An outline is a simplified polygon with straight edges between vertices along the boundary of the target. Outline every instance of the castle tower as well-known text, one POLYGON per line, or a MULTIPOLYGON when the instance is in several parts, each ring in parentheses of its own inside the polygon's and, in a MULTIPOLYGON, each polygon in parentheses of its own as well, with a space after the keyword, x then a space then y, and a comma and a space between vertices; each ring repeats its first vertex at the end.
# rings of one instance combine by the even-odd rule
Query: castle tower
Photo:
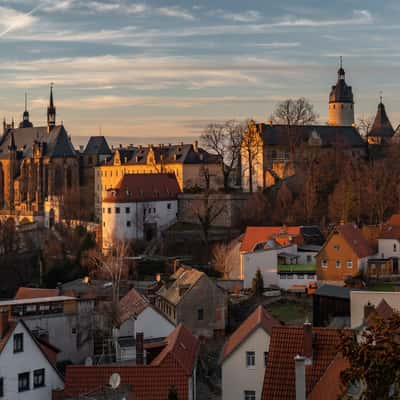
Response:
POLYGON ((367 135, 367 139, 369 144, 384 144, 389 142, 393 136, 395 132, 386 112, 385 107, 382 101, 382 95, 379 102, 375 119, 371 128, 367 135))
POLYGON ((340 67, 338 71, 338 79, 336 85, 332 86, 332 88, 329 97, 328 124, 336 126, 350 126, 354 125, 354 103, 352 87, 347 85, 345 81, 345 72, 342 66, 342 58, 340 58, 340 67))
POLYGON ((47 116, 48 128, 50 132, 55 126, 56 124, 56 109, 54 105, 53 96, 53 83, 51 83, 50 88, 50 98, 49 105, 47 111, 47 116))

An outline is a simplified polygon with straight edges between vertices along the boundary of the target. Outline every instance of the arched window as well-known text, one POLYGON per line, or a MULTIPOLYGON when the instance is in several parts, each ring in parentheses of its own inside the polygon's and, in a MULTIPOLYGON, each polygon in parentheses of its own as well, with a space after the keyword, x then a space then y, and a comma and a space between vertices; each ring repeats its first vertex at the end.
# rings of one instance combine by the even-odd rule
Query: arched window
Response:
POLYGON ((57 194, 61 194, 63 190, 63 183, 64 185, 63 178, 63 172, 61 168, 62 167, 57 166, 55 169, 54 178, 54 188, 56 189, 53 191, 57 194))
POLYGON ((68 167, 67 170, 67 188, 70 189, 72 188, 73 178, 72 171, 71 167, 68 167))

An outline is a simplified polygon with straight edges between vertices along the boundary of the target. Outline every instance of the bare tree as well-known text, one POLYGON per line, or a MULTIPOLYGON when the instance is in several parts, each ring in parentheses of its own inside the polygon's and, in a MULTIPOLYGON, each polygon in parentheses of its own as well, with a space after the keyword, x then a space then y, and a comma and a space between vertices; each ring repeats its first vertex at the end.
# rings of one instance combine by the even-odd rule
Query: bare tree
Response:
POLYGON ((229 192, 230 186, 230 178, 233 171, 238 167, 240 159, 241 144, 245 130, 245 124, 232 120, 222 123, 213 123, 208 125, 201 136, 201 139, 205 147, 214 153, 219 156, 222 175, 223 177, 224 190, 229 192))
POLYGON ((275 123, 280 124, 287 125, 287 133, 289 149, 292 156, 296 153, 296 147, 300 145, 300 138, 295 127, 313 123, 317 120, 318 114, 314 111, 314 107, 306 98, 302 97, 297 99, 287 99, 277 104, 275 109, 270 119, 275 123))
POLYGON ((129 272, 128 264, 126 258, 131 255, 131 246, 128 241, 120 240, 115 240, 113 247, 107 253, 103 253, 97 249, 89 250, 86 254, 86 264, 91 270, 91 275, 98 278, 110 280, 112 292, 111 300, 108 317, 112 327, 114 327, 118 325, 120 321, 120 306, 119 308, 121 280, 127 279, 129 272))
MULTIPOLYGON (((247 128, 242 140, 241 147, 241 158, 242 180, 248 175, 248 184, 249 192, 253 194, 254 188, 254 174, 258 166, 261 167, 261 165, 258 165, 258 160, 261 155, 262 157, 262 151, 263 143, 257 125, 252 121, 250 121, 247 126, 247 128)), ((243 181, 242 184, 243 187, 243 181)))
POLYGON ((271 118, 274 123, 278 123, 288 125, 306 125, 314 122, 318 119, 318 114, 314 111, 314 107, 306 98, 302 97, 297 99, 288 99, 281 102, 277 104, 271 118))
POLYGON ((224 279, 230 279, 230 273, 234 266, 232 250, 232 245, 228 243, 219 243, 213 246, 212 253, 212 262, 215 269, 223 275, 224 279))
POLYGON ((367 137, 373 125, 374 121, 374 117, 372 116, 363 116, 358 119, 358 121, 357 128, 362 137, 367 137))

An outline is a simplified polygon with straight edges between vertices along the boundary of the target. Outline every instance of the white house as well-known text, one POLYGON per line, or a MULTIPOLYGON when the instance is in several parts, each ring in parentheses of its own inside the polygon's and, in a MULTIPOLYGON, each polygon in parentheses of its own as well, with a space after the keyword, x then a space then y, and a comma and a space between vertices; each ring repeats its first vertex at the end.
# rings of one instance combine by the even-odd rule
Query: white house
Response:
MULTIPOLYGON (((0 301, 0 312, 4 312, 8 313, 10 319, 22 319, 29 329, 37 335, 46 339, 60 350, 58 357, 58 361, 71 361, 74 363, 79 363, 84 361, 86 357, 93 355, 94 342, 93 339, 94 315, 95 299, 87 298, 78 299, 74 297, 66 296, 54 296, 29 298, 29 293, 25 293, 28 298, 22 298, 0 301)), ((38 291, 35 288, 32 292, 38 291)))
POLYGON ((50 345, 37 339, 22 320, 16 321, 9 321, 7 313, 2 312, 0 316, 0 397, 9 400, 52 400, 52 390, 63 389, 64 385, 63 380, 55 366, 56 358, 56 350, 50 345))
POLYGON ((278 326, 281 324, 267 313, 261 304, 238 328, 228 339, 225 344, 221 354, 220 360, 222 372, 222 400, 260 400, 261 398, 266 363, 268 359, 268 354, 271 334, 273 326, 278 326))
POLYGON ((102 208, 103 250, 111 247, 114 241, 140 239, 151 240, 159 235, 165 229, 176 222, 178 207, 177 195, 180 191, 179 185, 174 174, 159 173, 161 174, 127 174, 123 176, 116 188, 108 190, 107 196, 103 199, 102 208))

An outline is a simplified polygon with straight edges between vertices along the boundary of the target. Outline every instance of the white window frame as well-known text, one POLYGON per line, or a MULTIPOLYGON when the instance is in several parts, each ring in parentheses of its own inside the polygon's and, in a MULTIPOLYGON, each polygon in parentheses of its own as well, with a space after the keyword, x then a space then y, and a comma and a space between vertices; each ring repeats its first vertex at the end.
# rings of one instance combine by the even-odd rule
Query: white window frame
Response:
POLYGON ((256 398, 256 391, 254 390, 245 390, 244 393, 244 400, 255 400, 256 398))
POLYGON ((336 269, 340 269, 341 267, 341 261, 340 260, 336 260, 335 263, 335 265, 336 269))
POLYGON ((321 260, 321 267, 324 268, 328 268, 328 260, 324 259, 325 260, 321 260))
POLYGON ((347 268, 352 269, 353 267, 353 261, 351 260, 347 260, 346 265, 347 268))
POLYGON ((246 351, 246 355, 245 353, 246 359, 246 367, 250 369, 254 369, 256 366, 256 355, 255 351, 246 351), (249 361, 251 361, 254 363, 249 363, 249 361))

